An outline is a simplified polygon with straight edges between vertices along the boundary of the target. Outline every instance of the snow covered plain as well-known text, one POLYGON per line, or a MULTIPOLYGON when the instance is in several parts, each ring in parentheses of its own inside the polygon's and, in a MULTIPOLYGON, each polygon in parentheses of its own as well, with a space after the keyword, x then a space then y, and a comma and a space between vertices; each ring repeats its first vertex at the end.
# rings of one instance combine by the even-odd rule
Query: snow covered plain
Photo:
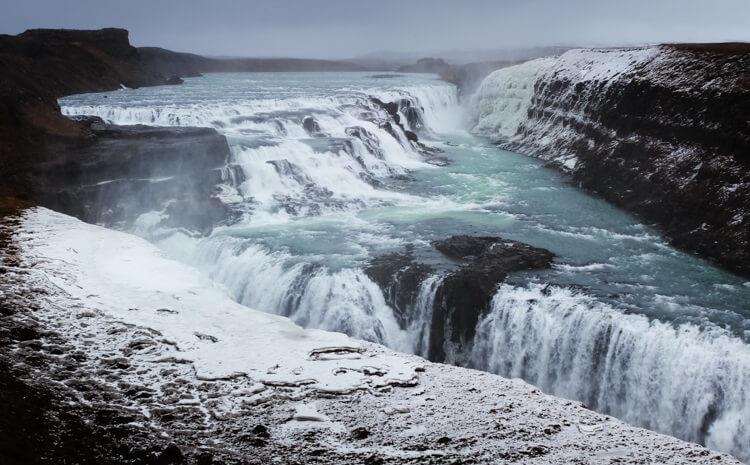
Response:
MULTIPOLYGON (((617 420, 585 409, 582 404, 548 396, 526 383, 471 370, 427 362, 417 357, 395 353, 378 345, 356 341, 337 333, 302 329, 285 319, 241 306, 191 268, 164 257, 158 249, 140 238, 95 226, 43 208, 26 209, 19 223, 8 227, 18 253, 12 263, 4 256, 0 287, 7 303, 33 300, 34 310, 17 314, 16 319, 35 319, 50 334, 55 333, 87 357, 81 358, 77 377, 82 370, 116 395, 109 396, 108 408, 119 407, 133 413, 132 423, 179 446, 188 462, 213 463, 533 463, 556 464, 646 463, 659 464, 695 463, 738 464, 737 460, 673 438, 629 426, 617 420)), ((83 390, 76 402, 91 405, 91 397, 83 390)))

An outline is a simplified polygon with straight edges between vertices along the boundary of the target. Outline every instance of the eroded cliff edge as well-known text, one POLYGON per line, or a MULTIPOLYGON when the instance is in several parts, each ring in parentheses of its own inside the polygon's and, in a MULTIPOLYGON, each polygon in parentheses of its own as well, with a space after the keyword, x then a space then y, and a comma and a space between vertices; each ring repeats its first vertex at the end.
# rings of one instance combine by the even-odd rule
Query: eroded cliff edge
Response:
POLYGON ((574 181, 619 206, 659 226, 676 246, 703 256, 741 275, 750 275, 750 94, 750 44, 689 44, 627 49, 571 50, 557 58, 544 58, 494 72, 484 80, 472 103, 474 132, 489 136, 508 149, 540 157, 571 173, 574 181))
POLYGON ((198 128, 151 128, 144 126, 113 126, 95 118, 67 118, 61 114, 57 98, 76 93, 113 90, 121 88, 181 83, 178 76, 164 74, 154 62, 143 58, 137 49, 129 44, 128 31, 121 29, 91 30, 30 30, 16 36, 0 36, 0 158, 2 165, 0 196, 46 206, 74 215, 87 221, 110 225, 121 225, 154 208, 162 209, 169 222, 201 231, 209 230, 215 221, 224 216, 221 203, 214 199, 214 188, 230 153, 225 138, 212 129, 198 128))

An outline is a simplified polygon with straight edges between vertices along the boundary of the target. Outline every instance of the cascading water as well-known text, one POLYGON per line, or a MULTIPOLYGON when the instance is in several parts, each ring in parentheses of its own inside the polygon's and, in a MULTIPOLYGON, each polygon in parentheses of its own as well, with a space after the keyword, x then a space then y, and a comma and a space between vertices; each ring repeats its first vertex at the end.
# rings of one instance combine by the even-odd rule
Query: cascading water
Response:
POLYGON ((746 344, 720 328, 700 328, 694 325, 673 326, 638 315, 626 315, 591 297, 562 288, 537 285, 525 288, 501 285, 492 303, 490 311, 478 326, 472 357, 473 367, 511 377, 522 378, 552 394, 583 401, 589 407, 639 425, 743 456, 750 431, 750 352, 746 344))
MULTIPOLYGON (((325 82, 318 88, 307 88, 299 75, 287 75, 287 91, 302 85, 302 90, 283 99, 276 98, 277 84, 270 81, 272 88, 234 88, 218 102, 166 101, 158 105, 96 105, 85 103, 63 106, 66 115, 92 114, 117 124, 188 125, 211 126, 223 131, 230 143, 232 158, 224 173, 221 199, 245 214, 245 220, 206 239, 196 241, 178 233, 162 241, 162 246, 206 271, 215 280, 225 285, 240 303, 287 316, 302 325, 344 332, 362 339, 384 343, 396 349, 412 352, 415 347, 405 330, 400 329, 378 286, 357 268, 341 268, 332 252, 337 248, 343 262, 362 255, 369 231, 363 231, 349 250, 343 250, 344 243, 330 243, 327 250, 300 251, 302 240, 316 240, 315 225, 338 213, 344 219, 334 222, 333 227, 346 227, 352 211, 396 204, 421 203, 423 198, 380 187, 382 183, 406 177, 411 170, 431 168, 420 148, 407 138, 406 129, 426 133, 457 108, 455 88, 439 81, 415 86, 408 81, 383 88, 376 80, 364 78, 361 85, 344 88, 325 82), (396 122, 373 98, 399 103, 401 118, 396 122), (269 230, 285 230, 290 237, 270 246, 262 243, 269 230), (409 117, 402 111, 404 107, 415 113, 409 117), (409 121, 427 125, 419 128, 409 121)), ((148 236, 150 231, 138 230, 148 236)))
POLYGON ((429 352, 430 330, 433 313, 433 309, 437 291, 441 285, 444 276, 437 274, 433 274, 421 282, 414 307, 414 313, 413 321, 409 324, 407 329, 414 344, 414 349, 415 353, 426 358, 429 352))
MULTIPOLYGON (((418 285, 408 319, 396 314, 381 289, 364 270, 373 257, 403 250, 407 245, 433 261, 430 242, 455 234, 498 235, 552 250, 558 257, 553 269, 528 273, 514 283, 500 286, 492 304, 481 319, 468 357, 476 368, 525 379, 551 393, 572 398, 633 423, 706 444, 750 461, 749 398, 750 284, 669 247, 652 230, 605 203, 580 192, 537 161, 492 147, 460 130, 455 88, 424 75, 377 80, 363 73, 213 74, 188 80, 181 86, 127 90, 70 97, 60 102, 68 115, 92 114, 119 124, 194 125, 214 127, 227 136, 232 154, 218 195, 235 215, 207 237, 159 226, 160 206, 136 222, 137 232, 155 241, 166 253, 197 266, 242 304, 289 317, 302 325, 343 332, 401 350, 428 355, 434 298, 448 269, 427 274, 418 285), (397 119, 372 97, 396 106, 397 119), (569 285, 585 288, 585 293, 565 289, 569 285), (410 140, 412 130, 420 136, 419 144, 410 140), (445 150, 436 155, 428 146, 445 150)), ((520 70, 506 87, 486 84, 473 112, 473 125, 512 136, 519 127, 539 62, 520 70)))

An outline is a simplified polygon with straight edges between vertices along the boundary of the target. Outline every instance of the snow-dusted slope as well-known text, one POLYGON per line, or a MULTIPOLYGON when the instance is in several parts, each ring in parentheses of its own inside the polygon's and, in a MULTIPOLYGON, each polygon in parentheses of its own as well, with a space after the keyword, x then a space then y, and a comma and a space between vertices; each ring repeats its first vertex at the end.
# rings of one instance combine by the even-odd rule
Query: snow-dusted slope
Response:
POLYGON ((3 270, 0 281, 6 312, 19 327, 33 323, 38 329, 21 337, 11 336, 7 348, 34 376, 33 384, 49 378, 72 393, 65 409, 84 405, 96 412, 119 412, 115 418, 131 429, 131 438, 148 437, 175 443, 183 452, 167 447, 160 458, 180 456, 188 463, 247 461, 253 462, 388 463, 422 462, 449 463, 471 459, 472 463, 606 463, 737 463, 734 459, 685 442, 626 425, 617 420, 585 409, 578 403, 547 396, 526 383, 470 370, 427 362, 414 356, 397 354, 374 344, 357 342, 337 333, 301 329, 284 318, 267 315, 237 304, 190 268, 167 258, 152 245, 136 237, 98 227, 40 208, 28 209, 16 224, 6 219, 0 233, 11 241, 2 254, 3 270), (23 356, 30 350, 49 361, 41 364, 23 356))
POLYGON ((471 101, 473 131, 503 143, 507 148, 547 160, 567 171, 585 187, 661 226, 677 245, 706 256, 741 274, 750 274, 750 176, 747 166, 747 154, 750 150, 750 89, 746 74, 750 66, 750 52, 744 47, 659 46, 633 49, 571 50, 557 58, 540 59, 496 71, 485 79, 471 101))

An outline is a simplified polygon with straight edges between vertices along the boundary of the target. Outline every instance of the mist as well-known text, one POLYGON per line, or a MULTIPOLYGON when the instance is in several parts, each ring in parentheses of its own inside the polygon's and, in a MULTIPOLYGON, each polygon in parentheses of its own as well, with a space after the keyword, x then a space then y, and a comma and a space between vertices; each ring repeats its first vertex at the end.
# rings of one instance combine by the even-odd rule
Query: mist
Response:
POLYGON ((313 2, 288 0, 243 2, 228 0, 206 2, 197 0, 133 1, 124 2, 35 0, 15 1, 1 0, 0 33, 16 34, 30 28, 80 28, 123 27, 130 31, 131 41, 138 46, 156 46, 214 56, 286 56, 320 58, 350 58, 374 52, 401 52, 437 54, 441 51, 483 50, 541 46, 606 46, 669 42, 750 41, 750 3, 745 0, 702 1, 696 0, 635 0, 627 2, 605 2, 594 0, 555 1, 481 0, 458 2, 439 0, 356 2, 340 0, 313 2))

